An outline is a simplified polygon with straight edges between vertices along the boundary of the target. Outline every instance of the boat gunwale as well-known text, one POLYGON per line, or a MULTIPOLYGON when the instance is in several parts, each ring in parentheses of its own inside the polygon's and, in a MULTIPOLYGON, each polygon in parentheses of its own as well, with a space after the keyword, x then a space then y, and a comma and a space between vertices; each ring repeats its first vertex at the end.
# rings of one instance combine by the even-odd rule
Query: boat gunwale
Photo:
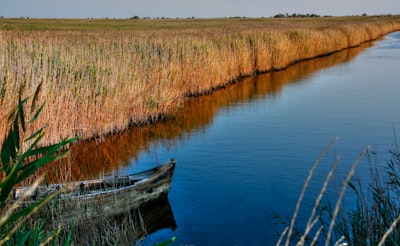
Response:
MULTIPOLYGON (((79 181, 69 183, 57 184, 52 184, 44 186, 38 186, 37 191, 44 188, 44 193, 49 195, 58 192, 56 200, 86 200, 95 198, 97 196, 102 196, 117 195, 128 190, 133 189, 143 184, 146 184, 149 180, 153 179, 155 180, 164 175, 169 173, 173 174, 176 163, 175 159, 171 159, 171 160, 163 164, 147 170, 138 173, 126 175, 119 177, 111 177, 104 179, 98 179, 79 181), (106 180, 113 184, 113 181, 122 179, 126 179, 130 182, 134 181, 134 177, 146 174, 148 173, 147 177, 138 180, 131 184, 123 185, 105 190, 101 187, 93 190, 86 190, 87 194, 72 194, 75 192, 79 192, 80 185, 91 184, 102 184, 106 180)), ((22 197, 24 192, 30 187, 17 187, 13 189, 13 200, 16 201, 22 197)), ((32 200, 40 200, 38 199, 29 199, 22 202, 32 202, 32 200)), ((168 186, 172 181, 172 174, 170 179, 169 177, 168 186)), ((119 185, 116 181, 113 185, 119 185)))

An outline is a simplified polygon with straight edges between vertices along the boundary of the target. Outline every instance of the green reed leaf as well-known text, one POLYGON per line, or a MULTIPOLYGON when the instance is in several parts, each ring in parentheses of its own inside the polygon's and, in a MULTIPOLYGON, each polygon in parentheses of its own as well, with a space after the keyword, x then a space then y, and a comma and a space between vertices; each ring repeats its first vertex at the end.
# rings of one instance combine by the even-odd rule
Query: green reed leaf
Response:
POLYGON ((7 201, 7 200, 13 188, 16 183, 16 180, 18 176, 18 172, 20 168, 20 166, 19 165, 15 165, 11 171, 6 177, 0 184, 1 191, 0 192, 0 205, 2 208, 7 201))
POLYGON ((36 112, 32 118, 29 122, 29 123, 33 123, 38 117, 42 110, 43 110, 45 103, 43 103, 36 112))
MULTIPOLYGON (((61 154, 56 154, 59 149, 63 146, 73 142, 77 138, 73 138, 65 140, 61 142, 52 146, 48 152, 43 156, 40 158, 21 167, 21 173, 16 180, 17 182, 18 183, 25 179, 31 175, 37 170, 41 167, 55 160, 60 157, 61 154)), ((30 151, 27 155, 31 155, 30 151)))

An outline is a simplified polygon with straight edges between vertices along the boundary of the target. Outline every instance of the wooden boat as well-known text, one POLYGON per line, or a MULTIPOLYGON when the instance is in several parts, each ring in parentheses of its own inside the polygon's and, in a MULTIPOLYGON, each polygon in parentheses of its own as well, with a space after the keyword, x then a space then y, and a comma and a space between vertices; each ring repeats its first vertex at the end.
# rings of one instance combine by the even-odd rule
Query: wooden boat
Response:
MULTIPOLYGON (((73 221, 77 221, 81 222, 98 218, 121 214, 152 200, 164 197, 167 197, 171 184, 172 178, 176 163, 175 159, 171 159, 170 161, 164 164, 146 171, 126 176, 115 177, 62 184, 55 184, 43 186, 39 186, 34 195, 30 200, 22 202, 21 205, 25 206, 41 199, 55 192, 59 192, 56 198, 50 201, 41 211, 43 213, 50 212, 53 222, 58 223, 62 222, 67 224, 73 221)), ((14 189, 14 201, 18 200, 28 188, 23 187, 14 189)))

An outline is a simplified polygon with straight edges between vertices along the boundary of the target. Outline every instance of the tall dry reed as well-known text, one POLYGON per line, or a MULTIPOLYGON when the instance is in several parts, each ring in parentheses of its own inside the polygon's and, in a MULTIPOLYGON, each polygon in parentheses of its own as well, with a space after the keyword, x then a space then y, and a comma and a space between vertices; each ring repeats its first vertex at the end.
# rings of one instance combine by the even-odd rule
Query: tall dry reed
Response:
POLYGON ((254 19, 244 20, 167 20, 152 21, 142 20, 130 25, 129 20, 117 22, 110 20, 111 29, 103 19, 102 26, 96 26, 96 21, 86 25, 68 25, 68 21, 38 20, 18 20, 0 19, 0 84, 0 132, 4 132, 6 116, 13 106, 21 89, 25 95, 31 94, 38 85, 42 84, 41 100, 47 102, 40 120, 35 127, 48 123, 47 143, 54 143, 69 136, 78 135, 84 138, 104 135, 126 129, 129 125, 147 123, 182 106, 187 96, 204 94, 233 81, 240 77, 258 72, 282 69, 295 62, 324 55, 360 44, 396 30, 400 30, 400 17, 367 17, 329 18, 297 20, 254 19))
MULTIPOLYGON (((288 83, 298 83, 301 79, 327 67, 348 62, 372 44, 367 43, 358 47, 341 51, 331 55, 297 63, 284 70, 252 76, 244 79, 239 83, 232 84, 228 87, 200 97, 195 97, 185 100, 185 107, 177 112, 171 117, 161 123, 148 125, 140 127, 104 138, 99 138, 82 141, 73 145, 67 158, 60 159, 53 169, 71 168, 61 172, 62 177, 71 177, 75 180, 80 180, 97 178, 104 173, 110 172, 131 163, 131 159, 137 159, 141 151, 149 149, 151 145, 161 142, 168 143, 169 148, 176 143, 173 139, 181 139, 192 132, 211 123, 216 113, 230 104, 262 97, 276 97, 288 83), (64 173, 72 174, 68 176, 64 173)), ((56 182, 60 179, 57 175, 52 174, 56 182)))

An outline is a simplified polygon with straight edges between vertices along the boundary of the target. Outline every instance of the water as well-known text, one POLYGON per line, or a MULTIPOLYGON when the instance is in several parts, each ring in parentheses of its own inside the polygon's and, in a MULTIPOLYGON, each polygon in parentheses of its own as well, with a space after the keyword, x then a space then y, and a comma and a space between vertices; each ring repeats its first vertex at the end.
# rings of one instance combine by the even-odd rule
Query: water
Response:
MULTIPOLYGON (((145 241, 146 245, 162 241, 177 236, 180 245, 272 245, 277 239, 273 217, 274 212, 285 218, 295 206, 304 181, 313 163, 319 155, 337 135, 340 139, 325 157, 311 183, 309 194, 317 194, 328 170, 336 155, 341 155, 340 171, 345 174, 360 152, 368 145, 383 155, 393 146, 394 135, 393 130, 399 125, 400 86, 400 33, 393 33, 378 41, 322 58, 297 64, 283 71, 265 74, 245 79, 241 82, 203 97, 191 99, 175 116, 163 123, 134 130, 114 137, 96 147, 95 156, 97 166, 88 168, 90 174, 117 172, 124 173, 141 171, 174 157, 178 162, 169 198, 177 226, 175 230, 165 229, 152 234, 145 241)), ((368 181, 368 166, 364 160, 358 168, 361 177, 368 181)), ((79 174, 85 173, 85 161, 81 160, 79 174)), ((304 207, 309 209, 312 200, 305 200, 304 207)), ((308 214, 301 214, 299 220, 307 219, 308 214)))

